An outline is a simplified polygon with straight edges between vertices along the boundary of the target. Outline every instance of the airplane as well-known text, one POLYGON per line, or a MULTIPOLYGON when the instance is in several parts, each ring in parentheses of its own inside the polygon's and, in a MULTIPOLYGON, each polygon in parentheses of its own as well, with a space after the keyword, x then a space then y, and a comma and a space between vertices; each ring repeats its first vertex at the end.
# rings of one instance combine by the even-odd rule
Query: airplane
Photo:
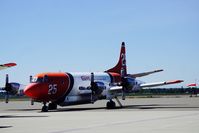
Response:
POLYGON ((32 99, 32 101, 44 103, 41 110, 43 112, 47 112, 48 110, 52 110, 57 109, 57 105, 62 106, 85 104, 92 103, 92 104, 98 100, 102 100, 104 99, 108 100, 106 105, 107 109, 113 109, 116 107, 116 103, 112 100, 115 99, 121 108, 123 106, 119 100, 120 96, 124 101, 127 94, 135 92, 145 88, 158 86, 165 85, 174 84, 183 82, 183 80, 178 80, 161 82, 149 83, 144 83, 136 78, 149 75, 155 73, 163 71, 162 69, 146 72, 134 74, 127 74, 126 57, 126 53, 125 44, 126 43, 122 42, 119 59, 118 63, 112 68, 102 72, 57 72, 41 73, 34 76, 34 77, 30 76, 30 84, 26 86, 24 90, 24 94, 32 99))
MULTIPOLYGON (((11 95, 13 90, 8 88, 12 87, 10 86, 14 86, 17 84, 15 83, 8 83, 8 75, 6 75, 7 79, 6 77, 6 83, 5 87, 4 87, 0 89, 2 93, 3 92, 4 94, 4 91, 6 95, 5 96, 5 100, 7 104, 8 102, 8 98, 10 93, 11 95)), ((0 70, 1 70, 13 67, 17 65, 16 63, 7 63, 5 64, 0 64, 0 70)))
POLYGON ((90 72, 74 73, 75 72, 67 73, 42 73, 30 78, 31 82, 25 89, 24 93, 35 101, 43 103, 42 111, 45 112, 49 110, 56 109, 57 105, 64 106, 82 104, 93 103, 98 100, 105 99, 109 100, 106 105, 108 109, 115 108, 116 104, 113 100, 114 98, 122 108, 122 105, 118 98, 120 96, 122 96, 122 99, 125 100, 126 94, 141 90, 142 88, 159 86, 164 85, 179 83, 183 82, 183 80, 178 80, 162 82, 150 83, 145 83, 136 79, 138 77, 147 76, 147 75, 163 71, 162 69, 153 71, 135 74, 127 74, 126 57, 125 43, 123 41, 122 43, 119 60, 116 66, 103 72, 94 72, 88 73, 90 72), (47 102, 49 105, 47 106, 47 102))

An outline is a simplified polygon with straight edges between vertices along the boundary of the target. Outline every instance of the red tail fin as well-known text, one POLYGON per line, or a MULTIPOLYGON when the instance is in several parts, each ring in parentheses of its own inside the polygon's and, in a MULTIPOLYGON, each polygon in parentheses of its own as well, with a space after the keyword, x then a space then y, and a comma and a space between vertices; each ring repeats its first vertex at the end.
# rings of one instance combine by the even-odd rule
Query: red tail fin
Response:
POLYGON ((126 43, 122 42, 120 54, 119 60, 116 66, 106 71, 107 72, 113 72, 121 74, 122 77, 126 75, 127 74, 126 59, 126 55, 125 44, 126 43))

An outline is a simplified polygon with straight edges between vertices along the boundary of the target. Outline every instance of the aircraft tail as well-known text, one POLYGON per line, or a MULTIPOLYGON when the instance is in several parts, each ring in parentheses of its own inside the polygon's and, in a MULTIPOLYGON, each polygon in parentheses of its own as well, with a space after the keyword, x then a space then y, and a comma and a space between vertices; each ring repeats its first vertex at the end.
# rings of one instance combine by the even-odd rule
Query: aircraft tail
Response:
POLYGON ((119 60, 116 66, 106 71, 107 72, 112 72, 121 74, 122 77, 126 76, 127 74, 126 59, 126 55, 125 44, 126 43, 122 42, 120 54, 119 60))

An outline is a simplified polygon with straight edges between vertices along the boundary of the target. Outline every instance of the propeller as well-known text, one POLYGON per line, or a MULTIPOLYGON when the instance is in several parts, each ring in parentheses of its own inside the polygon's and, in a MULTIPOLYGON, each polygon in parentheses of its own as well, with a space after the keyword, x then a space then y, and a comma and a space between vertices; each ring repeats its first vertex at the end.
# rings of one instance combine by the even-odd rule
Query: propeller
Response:
POLYGON ((95 86, 94 77, 94 73, 92 71, 91 76, 91 81, 90 85, 91 93, 91 103, 95 102, 93 101, 93 97, 95 90, 95 86))
POLYGON ((93 80, 96 78, 94 78, 94 74, 92 71, 91 76, 90 88, 91 90, 91 101, 92 103, 97 99, 101 97, 103 92, 106 88, 105 84, 102 82, 93 80))
POLYGON ((4 90, 6 91, 5 98, 5 103, 8 103, 9 99, 9 92, 11 88, 11 85, 9 83, 9 77, 7 73, 6 75, 5 87, 4 90))
POLYGON ((2 89, 6 91, 5 98, 5 103, 8 103, 9 99, 9 95, 12 94, 10 95, 14 95, 18 94, 18 91, 20 87, 20 84, 18 83, 13 83, 15 82, 9 83, 9 76, 10 75, 6 74, 5 87, 2 89))
POLYGON ((122 68, 121 71, 121 79, 122 93, 122 100, 125 100, 125 91, 126 87, 124 86, 126 86, 126 82, 125 78, 126 74, 125 70, 122 68))

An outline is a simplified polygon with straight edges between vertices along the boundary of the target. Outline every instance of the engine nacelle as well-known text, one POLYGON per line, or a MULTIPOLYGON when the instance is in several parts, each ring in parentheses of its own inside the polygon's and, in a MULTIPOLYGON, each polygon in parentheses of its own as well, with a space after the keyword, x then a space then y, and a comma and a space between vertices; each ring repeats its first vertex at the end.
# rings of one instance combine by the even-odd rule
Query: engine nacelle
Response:
POLYGON ((139 90, 138 84, 139 84, 135 78, 128 77, 124 77, 122 80, 124 81, 122 82, 125 89, 124 91, 128 91, 127 92, 131 91, 135 91, 139 90))
POLYGON ((106 88, 106 87, 103 82, 94 82, 91 88, 91 89, 93 93, 93 95, 98 96, 100 96, 102 93, 106 88))
POLYGON ((7 83, 6 87, 5 88, 6 91, 13 95, 17 95, 15 94, 23 95, 20 93, 24 93, 20 91, 20 84, 18 83, 7 83))

